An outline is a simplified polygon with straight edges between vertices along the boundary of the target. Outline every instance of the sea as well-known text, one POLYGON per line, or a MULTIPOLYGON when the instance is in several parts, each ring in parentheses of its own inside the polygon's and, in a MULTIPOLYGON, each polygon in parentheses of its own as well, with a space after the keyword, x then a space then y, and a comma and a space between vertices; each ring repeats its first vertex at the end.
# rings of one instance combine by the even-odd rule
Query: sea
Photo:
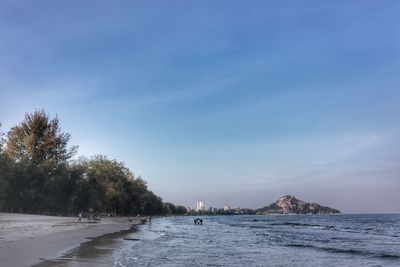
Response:
MULTIPOLYGON (((113 245, 112 254, 108 258, 113 257, 114 265, 118 267, 139 266, 400 266, 400 215, 376 215, 372 214, 362 215, 338 214, 340 215, 293 215, 271 216, 267 215, 223 216, 202 216, 203 225, 195 225, 193 220, 197 217, 188 216, 157 218, 140 226, 134 231, 123 233, 117 236, 120 241, 118 246, 113 245)), ((92 266, 98 266, 102 256, 96 253, 96 261, 92 261, 92 266)), ((70 257, 76 262, 85 262, 83 258, 70 257)), ((101 242, 104 250, 107 246, 108 242, 101 242)))

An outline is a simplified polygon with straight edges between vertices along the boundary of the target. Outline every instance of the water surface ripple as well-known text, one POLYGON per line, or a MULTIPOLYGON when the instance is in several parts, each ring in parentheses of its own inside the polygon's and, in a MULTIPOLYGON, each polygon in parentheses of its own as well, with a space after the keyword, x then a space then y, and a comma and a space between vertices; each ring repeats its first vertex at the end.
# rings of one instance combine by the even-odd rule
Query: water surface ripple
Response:
POLYGON ((302 216, 215 216, 203 217, 204 225, 193 225, 194 217, 187 217, 165 218, 155 220, 149 225, 143 225, 141 229, 142 241, 135 244, 128 244, 117 252, 116 266, 270 266, 400 266, 400 215, 306 215, 302 216))

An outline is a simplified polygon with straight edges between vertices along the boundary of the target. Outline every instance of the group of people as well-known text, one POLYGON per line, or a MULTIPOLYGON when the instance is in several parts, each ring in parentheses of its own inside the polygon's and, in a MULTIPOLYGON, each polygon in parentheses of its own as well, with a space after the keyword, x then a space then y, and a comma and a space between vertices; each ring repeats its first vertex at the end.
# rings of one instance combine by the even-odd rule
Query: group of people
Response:
MULTIPOLYGON (((203 219, 197 218, 195 219, 194 220, 194 224, 197 225, 202 225, 203 223, 203 219)), ((83 212, 80 212, 78 215, 78 222, 82 222, 83 214, 83 212)), ((137 218, 139 218, 139 219, 142 224, 146 223, 146 218, 141 218, 139 214, 137 218)), ((152 218, 150 215, 148 218, 149 224, 151 224, 151 220, 152 218)), ((134 219, 132 218, 130 219, 129 219, 132 223, 134 219)), ((96 217, 92 218, 95 219, 95 218, 96 217)))
POLYGON ((78 222, 82 222, 83 218, 87 218, 88 221, 100 221, 101 219, 101 215, 89 212, 85 212, 81 211, 80 213, 79 211, 78 218, 78 222))
POLYGON ((197 218, 194 220, 194 224, 203 224, 203 220, 199 218, 197 218))
POLYGON ((148 216, 148 217, 145 216, 143 217, 138 214, 136 217, 129 218, 129 221, 132 222, 136 221, 137 219, 141 224, 145 224, 148 221, 149 224, 151 224, 152 218, 152 216, 148 216))

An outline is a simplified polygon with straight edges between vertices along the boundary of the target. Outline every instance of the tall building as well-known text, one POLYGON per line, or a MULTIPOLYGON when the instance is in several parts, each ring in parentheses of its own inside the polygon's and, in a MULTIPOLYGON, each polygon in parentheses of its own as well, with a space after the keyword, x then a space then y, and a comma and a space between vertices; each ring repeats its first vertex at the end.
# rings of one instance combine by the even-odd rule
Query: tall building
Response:
POLYGON ((196 211, 204 211, 205 209, 204 202, 200 201, 199 200, 196 204, 196 211))
POLYGON ((226 211, 229 211, 230 210, 230 206, 227 204, 225 204, 223 208, 225 212, 226 211))

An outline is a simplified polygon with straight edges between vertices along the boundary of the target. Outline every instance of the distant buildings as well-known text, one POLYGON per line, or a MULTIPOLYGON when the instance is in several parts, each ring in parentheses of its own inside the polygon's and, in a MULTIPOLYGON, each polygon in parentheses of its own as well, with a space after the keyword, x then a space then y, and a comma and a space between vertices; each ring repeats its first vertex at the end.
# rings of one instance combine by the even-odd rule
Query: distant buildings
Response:
POLYGON ((231 208, 230 205, 226 204, 221 208, 216 208, 211 206, 206 209, 206 208, 203 201, 197 201, 194 210, 189 207, 187 209, 187 215, 194 215, 192 216, 201 215, 252 215, 257 213, 254 210, 246 208, 231 208))
POLYGON ((204 211, 205 209, 204 202, 200 201, 199 200, 196 204, 196 211, 204 211))

